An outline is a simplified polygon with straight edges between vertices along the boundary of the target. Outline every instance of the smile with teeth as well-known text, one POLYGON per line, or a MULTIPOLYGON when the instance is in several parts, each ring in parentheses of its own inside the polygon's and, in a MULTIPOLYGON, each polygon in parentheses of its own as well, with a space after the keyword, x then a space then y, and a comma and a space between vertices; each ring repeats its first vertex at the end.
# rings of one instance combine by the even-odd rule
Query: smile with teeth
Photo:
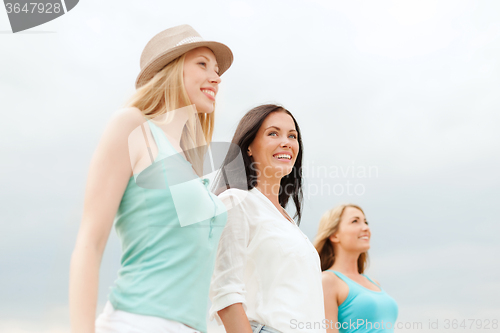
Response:
POLYGON ((291 155, 287 154, 277 154, 272 156, 278 159, 286 159, 291 160, 292 156, 291 158, 291 155))
POLYGON ((360 237, 359 238, 359 239, 363 239, 367 240, 370 238, 367 236, 362 236, 360 237))
POLYGON ((211 96, 215 98, 215 92, 211 90, 207 89, 202 89, 201 91, 205 93, 210 95, 211 96))

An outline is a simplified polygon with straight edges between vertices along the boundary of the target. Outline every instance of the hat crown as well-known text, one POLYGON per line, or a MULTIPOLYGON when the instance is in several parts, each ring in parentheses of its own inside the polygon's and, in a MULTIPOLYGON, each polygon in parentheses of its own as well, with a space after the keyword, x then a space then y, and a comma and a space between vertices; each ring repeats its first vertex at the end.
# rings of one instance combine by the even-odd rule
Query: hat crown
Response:
POLYGON ((147 64, 160 55, 167 52, 175 47, 189 43, 203 41, 202 37, 190 25, 184 24, 164 30, 153 37, 146 45, 141 55, 140 64, 141 69, 145 67, 147 64))
POLYGON ((141 69, 136 81, 136 88, 139 88, 145 84, 170 62, 185 53, 193 49, 200 47, 208 47, 213 53, 217 61, 219 68, 219 75, 221 75, 230 67, 233 60, 233 55, 230 49, 225 45, 221 43, 213 41, 206 41, 190 26, 185 24, 164 30, 153 37, 146 45, 141 55, 140 64, 141 69))

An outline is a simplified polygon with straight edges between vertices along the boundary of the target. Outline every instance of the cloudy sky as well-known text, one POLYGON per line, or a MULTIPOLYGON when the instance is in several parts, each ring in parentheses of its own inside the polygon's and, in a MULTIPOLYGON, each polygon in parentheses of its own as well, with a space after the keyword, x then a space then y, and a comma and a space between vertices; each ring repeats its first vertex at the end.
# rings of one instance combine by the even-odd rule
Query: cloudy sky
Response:
MULTIPOLYGON (((84 0, 65 16, 22 33, 12 35, 6 12, 0 8, 0 136, 2 145, 0 181, 0 332, 58 333, 70 330, 67 295, 69 262, 81 218, 85 183, 90 159, 107 121, 133 93, 142 48, 154 34, 169 27, 188 22, 205 38, 223 42, 232 48, 235 58, 232 68, 223 75, 216 113, 215 141, 230 140, 240 117, 253 106, 269 102, 282 104, 294 114, 302 129, 306 167, 305 212, 301 228, 313 240, 321 213, 342 201, 361 204, 372 227, 371 265, 368 272, 399 302, 399 322, 422 322, 423 329, 404 329, 400 332, 446 332, 445 320, 477 319, 477 323, 500 318, 500 254, 498 205, 500 198, 500 2, 492 0, 398 0, 348 1, 319 0, 303 1, 108 1, 84 0), (428 330, 429 322, 438 320, 438 329, 428 330)), ((106 296, 119 268, 120 245, 113 231, 102 263, 98 312, 106 301, 106 296)), ((210 332, 222 332, 212 323, 210 332)))

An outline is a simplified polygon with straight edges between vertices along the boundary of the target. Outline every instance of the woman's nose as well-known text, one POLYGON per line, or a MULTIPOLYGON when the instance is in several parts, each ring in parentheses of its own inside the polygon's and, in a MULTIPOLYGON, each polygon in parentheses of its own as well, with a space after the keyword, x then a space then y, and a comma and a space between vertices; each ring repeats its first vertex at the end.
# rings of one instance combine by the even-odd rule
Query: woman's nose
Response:
POLYGON ((209 80, 211 83, 215 83, 219 84, 221 83, 221 79, 219 75, 214 71, 213 75, 209 78, 209 80))
POLYGON ((283 139, 281 143, 281 147, 289 147, 290 149, 291 145, 291 139, 287 137, 283 138, 283 139))

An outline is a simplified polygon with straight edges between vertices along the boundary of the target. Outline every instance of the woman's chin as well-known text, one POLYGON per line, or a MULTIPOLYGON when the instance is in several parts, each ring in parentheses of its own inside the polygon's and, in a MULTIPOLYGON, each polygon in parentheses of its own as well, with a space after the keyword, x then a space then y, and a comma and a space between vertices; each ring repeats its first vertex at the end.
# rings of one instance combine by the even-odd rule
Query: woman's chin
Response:
POLYGON ((214 104, 212 104, 206 103, 208 104, 202 103, 204 104, 195 104, 197 112, 198 113, 202 113, 209 114, 213 113, 215 109, 214 104))
POLYGON ((206 114, 210 114, 214 112, 214 111, 213 107, 212 109, 203 109, 197 108, 197 113, 201 114, 202 113, 206 114))
POLYGON ((275 163, 273 163, 272 168, 273 169, 272 174, 277 178, 282 178, 286 176, 291 173, 292 169, 292 168, 282 165, 278 165, 275 163))

